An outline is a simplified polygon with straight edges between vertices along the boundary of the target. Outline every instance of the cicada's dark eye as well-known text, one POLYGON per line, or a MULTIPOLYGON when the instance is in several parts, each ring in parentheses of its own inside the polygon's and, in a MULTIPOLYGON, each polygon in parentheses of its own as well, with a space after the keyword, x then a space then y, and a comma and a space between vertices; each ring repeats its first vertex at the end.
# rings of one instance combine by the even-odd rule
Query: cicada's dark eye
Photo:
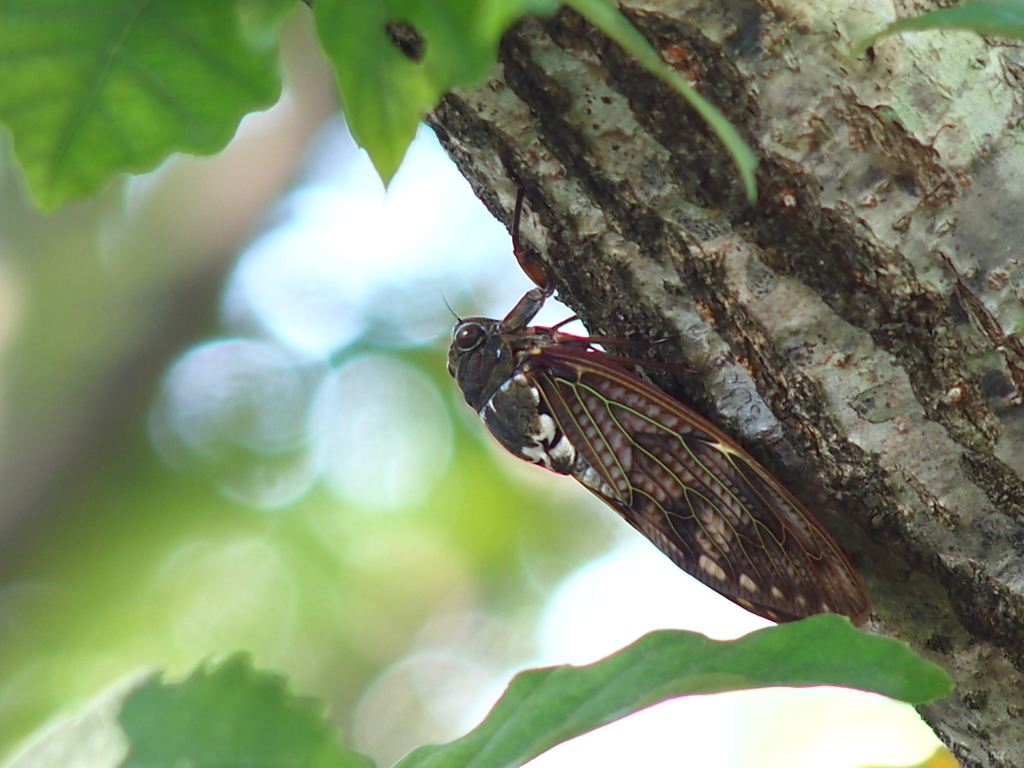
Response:
POLYGON ((452 345, 457 349, 464 352, 471 351, 482 344, 486 336, 486 332, 482 326, 477 323, 462 323, 454 332, 453 341, 452 345))

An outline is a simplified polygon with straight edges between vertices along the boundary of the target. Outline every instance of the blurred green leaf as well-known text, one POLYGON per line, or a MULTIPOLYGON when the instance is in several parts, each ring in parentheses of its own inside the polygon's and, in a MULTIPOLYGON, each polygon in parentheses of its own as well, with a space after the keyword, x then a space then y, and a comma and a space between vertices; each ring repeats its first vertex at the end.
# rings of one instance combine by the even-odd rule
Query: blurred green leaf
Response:
POLYGON ((25 172, 33 198, 42 208, 53 208, 72 199, 94 193, 116 173, 150 171, 175 151, 207 155, 222 149, 233 136, 243 115, 273 105, 281 91, 275 33, 293 2, 289 0, 240 0, 241 4, 200 0, 13 0, 0 0, 0 120, 12 131, 16 156, 25 172))
POLYGON ((569 0, 568 4, 617 43, 632 56, 646 69, 676 89, 701 116, 730 153, 743 181, 746 195, 751 202, 756 201, 756 182, 755 173, 758 162, 757 157, 735 128, 718 109, 696 92, 677 71, 665 63, 644 37, 629 21, 615 5, 607 0, 569 0))
POLYGON ((315 700, 296 697, 286 690, 285 678, 254 670, 246 654, 236 654, 219 664, 198 669, 183 682, 171 684, 152 679, 126 696, 119 719, 130 746, 122 768, 145 768, 186 765, 198 768, 262 765, 313 768, 369 768, 375 764, 370 758, 341 745, 336 729, 323 718, 323 707, 315 700))
POLYGON ((980 0, 953 7, 936 9, 916 16, 897 20, 857 44, 854 49, 855 55, 859 55, 881 38, 904 32, 938 29, 965 30, 987 35, 1024 38, 1024 3, 1020 0, 980 0))
POLYGON ((510 23, 525 14, 552 12, 559 4, 552 0, 316 0, 314 8, 320 39, 332 62, 349 128, 359 145, 367 150, 381 178, 387 183, 395 173, 426 111, 434 107, 445 92, 455 87, 474 88, 484 80, 496 61, 498 41, 510 23), (420 42, 403 52, 392 39, 404 30, 406 37, 420 42))
POLYGON ((557 744, 669 698, 685 695, 775 686, 801 687, 832 685, 871 691, 912 703, 922 703, 943 697, 953 689, 950 679, 940 668, 914 655, 904 642, 864 633, 854 628, 844 616, 821 615, 755 632, 733 641, 717 642, 692 632, 666 631, 652 633, 606 659, 581 667, 563 666, 532 670, 517 675, 485 720, 465 737, 443 745, 430 745, 419 748, 397 764, 396 768, 492 768, 522 765, 557 744))

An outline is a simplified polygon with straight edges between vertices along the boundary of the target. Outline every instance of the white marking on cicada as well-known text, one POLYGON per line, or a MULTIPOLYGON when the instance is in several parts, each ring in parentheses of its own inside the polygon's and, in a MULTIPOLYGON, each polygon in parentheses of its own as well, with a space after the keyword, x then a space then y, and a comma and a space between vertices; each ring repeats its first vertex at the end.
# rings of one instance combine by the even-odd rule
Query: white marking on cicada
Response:
POLYGON ((706 555, 701 555, 698 560, 698 566, 708 575, 720 581, 725 581, 727 577, 726 573, 718 563, 706 555))
POLYGON ((740 586, 750 592, 755 593, 759 591, 758 585, 746 574, 740 574, 739 581, 740 586))
POLYGON ((522 458, 531 462, 545 466, 546 468, 550 468, 550 460, 546 451, 542 445, 538 444, 523 444, 520 448, 520 454, 522 458))
MULTIPOLYGON (((783 600, 785 596, 784 593, 775 586, 772 586, 770 590, 771 595, 774 599, 779 600, 783 600)), ((803 599, 798 596, 798 601, 803 599)))
POLYGON ((567 437, 563 434, 554 445, 549 448, 548 452, 553 462, 568 467, 575 461, 576 455, 576 450, 567 437))
POLYGON ((522 444, 519 449, 519 453, 522 458, 552 470, 564 472, 571 468, 576 456, 575 449, 564 435, 559 432, 555 421, 549 414, 539 414, 535 423, 537 428, 530 436, 530 442, 522 444))
POLYGON ((555 438, 557 431, 556 423, 550 415, 542 413, 538 414, 537 421, 539 428, 533 435, 536 440, 549 445, 555 438))

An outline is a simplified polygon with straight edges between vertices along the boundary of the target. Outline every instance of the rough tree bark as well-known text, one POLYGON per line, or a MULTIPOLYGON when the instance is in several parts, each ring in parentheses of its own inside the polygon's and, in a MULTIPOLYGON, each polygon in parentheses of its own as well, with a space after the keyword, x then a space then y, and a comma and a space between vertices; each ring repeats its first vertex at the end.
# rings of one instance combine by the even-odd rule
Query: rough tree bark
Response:
POLYGON ((1013 329, 1023 315, 1024 273, 1016 249, 1024 240, 1023 58, 1020 47, 966 33, 935 33, 884 40, 858 61, 849 58, 850 44, 886 23, 877 4, 671 0, 627 3, 625 10, 666 59, 722 109, 760 155, 758 203, 748 205, 728 155, 688 106, 572 12, 519 24, 504 40, 498 69, 483 89, 449 95, 430 118, 445 145, 490 208, 507 222, 517 186, 527 191, 523 236, 552 268, 560 297, 580 314, 592 333, 669 341, 640 349, 696 369, 693 375, 660 382, 724 425, 810 505, 849 551, 874 599, 871 629, 902 638, 954 675, 957 691, 921 712, 966 766, 1024 765, 1024 407, 1024 345, 1013 329))

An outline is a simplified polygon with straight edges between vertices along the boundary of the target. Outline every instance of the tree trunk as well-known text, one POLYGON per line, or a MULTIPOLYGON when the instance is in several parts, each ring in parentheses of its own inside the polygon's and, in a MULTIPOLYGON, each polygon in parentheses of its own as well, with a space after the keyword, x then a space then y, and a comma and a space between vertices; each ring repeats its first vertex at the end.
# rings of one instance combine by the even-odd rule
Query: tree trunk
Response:
POLYGON ((837 536, 868 585, 874 607, 871 628, 906 640, 953 675, 957 691, 921 712, 965 766, 1024 765, 1024 479, 1024 345, 1013 330, 1023 314, 1024 272, 1015 248, 1024 241, 1022 50, 962 32, 888 38, 854 61, 850 45, 886 23, 874 4, 630 2, 627 12, 656 48, 733 122, 760 156, 758 203, 748 205, 729 156, 693 109, 572 12, 519 24, 503 41, 499 68, 482 89, 447 96, 431 121, 452 156, 494 213, 508 222, 517 187, 527 194, 521 234, 553 271, 560 297, 578 312, 592 333, 666 342, 636 350, 693 368, 693 374, 660 383, 722 424, 783 480, 837 536))

